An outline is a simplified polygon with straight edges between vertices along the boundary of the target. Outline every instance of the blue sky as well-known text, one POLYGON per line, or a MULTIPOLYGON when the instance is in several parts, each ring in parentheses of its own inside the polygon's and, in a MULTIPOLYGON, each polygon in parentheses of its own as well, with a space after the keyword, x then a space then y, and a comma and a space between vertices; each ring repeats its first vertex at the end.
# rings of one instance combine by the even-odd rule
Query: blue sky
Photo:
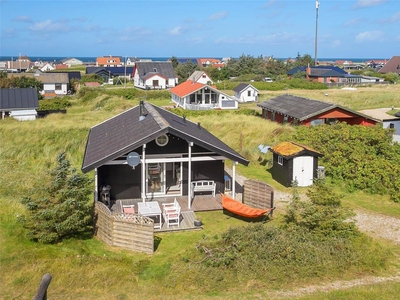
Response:
MULTIPOLYGON (((17 56, 21 54, 31 57, 59 56, 66 57, 100 56, 107 55, 150 57, 237 57, 243 54, 255 56, 273 56, 279 58, 297 57, 297 53, 315 56, 316 8, 316 0, 303 0, 293 1, 283 0, 255 1, 215 0, 147 1, 59 0, 24 1, 16 0, 0 0, 0 28, 1 32, 0 49, 0 56, 17 56)), ((395 55, 400 55, 400 0, 319 0, 318 19, 318 58, 389 58, 395 55)))

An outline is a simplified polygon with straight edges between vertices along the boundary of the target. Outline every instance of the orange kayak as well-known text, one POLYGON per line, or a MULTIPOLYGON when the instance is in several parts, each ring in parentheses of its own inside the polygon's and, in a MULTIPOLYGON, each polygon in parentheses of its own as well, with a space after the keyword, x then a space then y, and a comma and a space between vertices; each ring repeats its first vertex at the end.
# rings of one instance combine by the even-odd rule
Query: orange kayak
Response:
POLYGON ((223 194, 221 194, 222 198, 222 204, 223 208, 233 213, 244 217, 251 218, 256 218, 261 216, 274 209, 272 208, 267 210, 255 208, 253 208, 235 200, 223 194))

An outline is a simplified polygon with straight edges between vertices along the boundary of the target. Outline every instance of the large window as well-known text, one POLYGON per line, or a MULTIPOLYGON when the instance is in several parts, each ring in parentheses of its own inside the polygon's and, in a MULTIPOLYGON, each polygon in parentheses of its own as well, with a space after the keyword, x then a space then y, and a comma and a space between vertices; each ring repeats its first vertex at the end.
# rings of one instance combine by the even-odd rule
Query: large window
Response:
POLYGON ((247 91, 248 95, 246 96, 250 97, 251 95, 251 91, 249 90, 247 91))
POLYGON ((311 126, 321 125, 324 124, 324 119, 315 119, 317 120, 312 120, 311 122, 311 126))
POLYGON ((55 90, 62 90, 62 84, 60 83, 56 83, 55 86, 55 90))
POLYGON ((159 86, 159 81, 157 80, 153 80, 153 86, 159 86))

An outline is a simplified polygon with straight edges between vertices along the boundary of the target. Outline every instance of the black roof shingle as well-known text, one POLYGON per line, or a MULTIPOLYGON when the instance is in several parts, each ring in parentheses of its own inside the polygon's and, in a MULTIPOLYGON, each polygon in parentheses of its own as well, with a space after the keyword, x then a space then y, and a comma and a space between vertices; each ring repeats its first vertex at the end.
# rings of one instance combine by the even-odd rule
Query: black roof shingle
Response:
POLYGON ((96 168, 108 161, 115 159, 140 146, 153 140, 162 134, 170 133, 202 147, 247 166, 249 162, 239 154, 198 124, 194 123, 168 111, 148 103, 144 103, 144 107, 147 112, 146 116, 141 120, 139 120, 141 107, 139 105, 124 112, 91 128, 88 137, 82 167, 82 172, 87 172, 96 168))
POLYGON ((31 109, 35 109, 39 107, 37 90, 34 88, 14 88, 8 89, 3 87, 0 91, 0 110, 10 110, 31 109))

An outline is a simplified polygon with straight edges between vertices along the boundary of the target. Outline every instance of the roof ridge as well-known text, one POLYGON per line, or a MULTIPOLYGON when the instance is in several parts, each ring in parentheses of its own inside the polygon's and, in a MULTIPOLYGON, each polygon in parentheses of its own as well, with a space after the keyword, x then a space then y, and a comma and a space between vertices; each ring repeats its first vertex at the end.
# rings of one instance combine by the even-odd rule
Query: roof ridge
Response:
POLYGON ((148 103, 144 103, 146 109, 152 116, 159 126, 162 128, 170 127, 170 125, 161 115, 155 108, 154 106, 148 103))

